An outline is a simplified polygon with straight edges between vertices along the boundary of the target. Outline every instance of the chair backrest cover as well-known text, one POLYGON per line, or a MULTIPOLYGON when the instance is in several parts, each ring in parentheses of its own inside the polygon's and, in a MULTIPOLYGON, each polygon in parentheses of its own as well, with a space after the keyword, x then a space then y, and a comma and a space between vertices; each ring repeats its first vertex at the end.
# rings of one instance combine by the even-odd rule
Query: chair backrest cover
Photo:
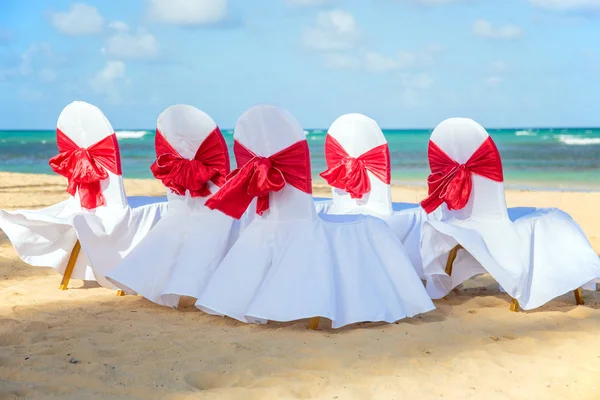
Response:
MULTIPOLYGON (((287 111, 279 107, 267 105, 259 105, 251 108, 242 114, 236 124, 234 134, 235 140, 258 156, 269 157, 301 141, 306 142, 304 131, 299 122, 287 111)), ((269 193, 269 209, 262 218, 270 220, 288 220, 312 218, 316 216, 312 195, 304 192, 287 183, 281 190, 269 193)), ((256 198, 249 207, 247 212, 254 212, 256 198)))
MULTIPOLYGON (((195 107, 188 105, 173 105, 164 110, 159 116, 157 122, 157 135, 161 134, 175 151, 184 159, 193 160, 200 147, 210 134, 212 134, 218 127, 214 120, 207 114, 195 107)), ((211 196, 195 197, 190 196, 189 189, 184 195, 180 195, 167 188, 167 198, 171 207, 178 205, 184 205, 185 208, 204 209, 204 203, 211 196)), ((212 182, 208 182, 208 186, 212 195, 220 188, 212 182)), ((229 160, 226 146, 222 148, 227 160, 227 170, 229 170, 229 160)), ((222 138, 220 131, 215 134, 218 134, 222 138)))
MULTIPOLYGON (((343 115, 336 119, 328 130, 328 134, 335 138, 348 154, 350 156, 356 158, 378 146, 386 145, 387 141, 376 121, 362 114, 353 113, 343 115)), ((358 211, 362 209, 384 215, 392 214, 392 206, 390 185, 377 177, 372 172, 367 170, 367 174, 370 181, 371 188, 370 192, 357 199, 351 198, 350 194, 341 189, 332 187, 333 208, 339 213, 358 211)))
MULTIPOLYGON (((95 106, 82 101, 75 101, 65 107, 58 118, 57 129, 63 133, 77 145, 82 148, 87 148, 99 142, 115 133, 112 126, 101 110, 95 106)), ((127 206, 127 201, 122 176, 121 174, 116 174, 107 169, 108 177, 100 182, 101 191, 105 199, 105 206, 127 206)), ((120 167, 120 156, 118 146, 116 145, 116 157, 120 167)), ((79 193, 76 193, 75 197, 79 203, 79 193)))
MULTIPOLYGON (((460 164, 466 163, 473 154, 489 137, 488 133, 479 123, 467 118, 450 118, 440 123, 431 134, 430 140, 433 142, 451 158, 460 164)), ((474 218, 479 219, 508 219, 503 182, 498 182, 477 174, 472 174, 472 189, 466 206, 459 210, 448 210, 445 203, 442 207, 443 219, 453 218, 460 219, 474 218)))

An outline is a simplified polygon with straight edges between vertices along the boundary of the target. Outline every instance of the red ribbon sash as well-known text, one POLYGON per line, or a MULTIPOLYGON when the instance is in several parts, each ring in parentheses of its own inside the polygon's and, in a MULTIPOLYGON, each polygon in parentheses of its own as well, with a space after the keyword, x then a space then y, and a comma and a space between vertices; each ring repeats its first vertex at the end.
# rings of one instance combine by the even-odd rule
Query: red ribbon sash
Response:
POLYGON ((472 188, 472 174, 476 174, 498 182, 503 182, 503 174, 501 158, 497 148, 490 135, 472 155, 466 163, 460 164, 452 159, 432 141, 429 142, 428 155, 431 172, 427 180, 429 189, 429 196, 420 203, 427 213, 431 213, 445 201, 449 210, 458 210, 465 207, 469 199, 472 188))
POLYGON ((108 177, 107 170, 117 175, 122 175, 118 142, 115 133, 86 148, 80 147, 57 127, 57 142, 59 154, 49 159, 49 164, 53 171, 67 178, 68 182, 67 192, 72 196, 79 192, 81 206, 86 209, 94 209, 107 203, 102 193, 100 182, 108 177))
POLYGON ((234 151, 238 167, 227 177, 228 181, 214 196, 207 200, 206 204, 209 208, 218 210, 234 218, 239 219, 255 197, 258 197, 256 213, 261 215, 269 209, 269 192, 279 192, 287 183, 308 194, 312 194, 312 181, 310 165, 310 154, 306 140, 302 140, 277 153, 267 157, 258 156, 239 142, 234 141, 234 151))
POLYGON ((194 158, 190 160, 183 157, 171 146, 159 130, 156 130, 155 147, 157 158, 150 168, 154 176, 173 192, 183 197, 188 189, 192 197, 205 197, 211 194, 208 184, 209 181, 221 187, 226 182, 225 177, 230 173, 229 155, 225 140, 217 126, 205 139, 198 148, 194 158))
POLYGON ((332 136, 327 134, 325 144, 325 152, 327 165, 328 169, 320 174, 328 183, 331 186, 341 189, 350 194, 351 198, 355 199, 359 199, 371 190, 370 180, 367 173, 368 170, 379 179, 385 183, 390 185, 391 177, 390 155, 388 145, 384 144, 376 147, 370 150, 356 158, 350 156, 336 139, 332 136))

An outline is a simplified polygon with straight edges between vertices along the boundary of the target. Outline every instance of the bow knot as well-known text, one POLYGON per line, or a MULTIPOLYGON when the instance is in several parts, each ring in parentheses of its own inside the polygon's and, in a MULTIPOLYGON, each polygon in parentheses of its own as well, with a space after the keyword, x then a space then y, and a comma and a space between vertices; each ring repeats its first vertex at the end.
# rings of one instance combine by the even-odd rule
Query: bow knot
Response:
POLYGON ((429 190, 429 196, 420 203, 427 213, 431 213, 443 203, 446 203, 449 210, 458 210, 465 207, 469 199, 472 188, 472 174, 476 174, 498 182, 503 182, 503 175, 501 159, 498 151, 492 139, 488 137, 465 163, 461 164, 452 159, 432 141, 429 142, 428 153, 431 173, 427 179, 429 190))
POLYGON ((248 185, 248 194, 253 197, 259 197, 259 201, 266 202, 266 208, 262 211, 268 209, 268 193, 280 191, 285 185, 285 180, 281 171, 273 167, 273 163, 269 158, 261 157, 257 157, 249 163, 253 169, 248 185))
POLYGON ((199 147, 193 159, 187 159, 181 156, 168 142, 158 129, 156 133, 155 142, 157 157, 151 168, 153 175, 162 182, 165 186, 178 195, 183 196, 189 191, 191 197, 205 197, 211 194, 208 184, 209 181, 221 187, 225 182, 225 177, 229 171, 229 160, 227 148, 219 129, 215 128, 205 139, 199 147))
POLYGON ((233 171, 228 177, 227 183, 210 199, 205 204, 212 209, 217 209, 234 218, 239 220, 254 198, 257 198, 256 213, 262 216, 269 208, 269 193, 281 191, 287 183, 306 193, 310 194, 312 190, 310 168, 310 159, 307 141, 303 140, 298 142, 279 152, 269 157, 258 156, 238 142, 234 141, 234 150, 237 162, 240 167, 233 171))
POLYGON ((102 192, 100 182, 108 177, 107 169, 117 175, 121 174, 118 144, 114 134, 109 136, 87 148, 81 148, 57 128, 57 143, 60 153, 50 159, 49 164, 53 171, 67 178, 68 182, 67 191, 73 197, 78 191, 81 204, 84 209, 92 209, 107 204, 102 192))
POLYGON ((389 150, 387 144, 380 145, 372 149, 358 157, 351 157, 334 137, 327 134, 325 146, 326 158, 328 169, 320 174, 328 183, 331 186, 345 191, 350 194, 352 199, 359 199, 371 190, 370 180, 367 171, 369 171, 379 179, 388 184, 390 183, 391 179, 389 150))

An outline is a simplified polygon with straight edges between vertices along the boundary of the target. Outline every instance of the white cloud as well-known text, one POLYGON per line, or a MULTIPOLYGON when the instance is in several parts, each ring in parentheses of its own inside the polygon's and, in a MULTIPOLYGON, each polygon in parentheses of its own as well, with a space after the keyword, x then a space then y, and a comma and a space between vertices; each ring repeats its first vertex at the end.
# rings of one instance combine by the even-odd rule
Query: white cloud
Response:
POLYGON ((301 7, 323 6, 329 5, 337 2, 339 0, 286 0, 286 1, 289 5, 301 7))
POLYGON ((500 39, 511 40, 519 38, 523 35, 523 31, 520 27, 512 25, 507 25, 495 27, 492 24, 492 23, 484 19, 479 19, 474 22, 473 28, 473 34, 476 36, 482 37, 490 39, 500 39))
POLYGON ((593 13, 596 12, 600 13, 600 1, 596 0, 529 0, 530 4, 541 9, 552 11, 565 12, 589 12, 593 13))
POLYGON ((490 86, 498 86, 501 82, 505 81, 503 80, 505 79, 499 76, 491 76, 486 79, 486 84, 490 86))
POLYGON ((22 100, 29 102, 36 102, 42 99, 43 95, 43 93, 37 90, 29 88, 30 87, 22 87, 18 89, 17 93, 17 97, 22 100))
POLYGON ((404 69, 421 69, 428 68, 436 62, 438 56, 444 49, 438 45, 430 45, 423 49, 416 51, 400 51, 396 57, 389 57, 376 52, 367 52, 364 56, 364 69, 369 72, 376 73, 382 73, 404 69))
POLYGON ((118 61, 108 61, 105 65, 103 69, 90 79, 89 84, 90 86, 96 93, 105 95, 108 101, 112 104, 117 105, 121 103, 121 96, 119 88, 119 84, 125 77, 126 67, 125 63, 118 61))
POLYGON ((150 19, 157 22, 168 24, 184 26, 197 26, 215 24, 225 19, 227 15, 228 0, 149 0, 147 14, 150 19))
POLYGON ((109 24, 109 28, 111 28, 119 32, 127 31, 129 30, 129 26, 125 22, 119 21, 113 21, 109 24))
POLYGON ((159 45, 155 36, 142 29, 138 29, 137 33, 131 33, 127 24, 119 21, 115 21, 108 25, 116 31, 116 32, 108 38, 102 52, 109 57, 121 59, 148 59, 155 58, 159 53, 159 45))
POLYGON ((315 26, 305 27, 303 33, 303 41, 306 46, 312 49, 320 51, 336 51, 349 49, 355 46, 360 38, 360 33, 353 15, 347 11, 337 10, 321 11, 318 14, 315 26))
POLYGON ((434 81, 433 77, 427 73, 420 73, 408 78, 409 82, 404 83, 415 88, 423 90, 429 89, 433 85, 434 81))
POLYGON ((325 54, 325 64, 327 68, 336 69, 353 69, 358 68, 360 64, 360 60, 356 57, 344 54, 336 53, 332 53, 328 54, 325 54))
POLYGON ((399 68, 399 63, 395 60, 384 56, 378 53, 372 52, 367 52, 365 55, 365 67, 367 71, 375 73, 383 73, 395 70, 399 68))
POLYGON ((91 6, 84 3, 73 3, 67 12, 56 12, 51 14, 50 17, 51 24, 60 32, 67 35, 79 36, 82 35, 91 35, 100 33, 102 29, 103 19, 96 7, 91 6))
POLYGON ((38 76, 42 81, 47 82, 51 82, 55 81, 57 76, 56 72, 51 69, 47 68, 43 68, 38 72, 38 76))

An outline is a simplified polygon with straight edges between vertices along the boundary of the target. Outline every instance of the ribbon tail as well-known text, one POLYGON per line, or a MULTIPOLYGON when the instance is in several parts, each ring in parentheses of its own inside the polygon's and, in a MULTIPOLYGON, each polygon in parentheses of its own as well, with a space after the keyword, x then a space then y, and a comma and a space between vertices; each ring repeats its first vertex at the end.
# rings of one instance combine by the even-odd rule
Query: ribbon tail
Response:
POLYGON ((269 196, 267 193, 266 195, 258 197, 257 201, 256 212, 257 214, 262 216, 269 208, 269 196))
POLYGON ((218 210, 231 217, 236 219, 240 219, 250 204, 254 196, 249 195, 247 189, 248 183, 244 176, 237 174, 209 199, 207 200, 205 204, 208 208, 218 210))

